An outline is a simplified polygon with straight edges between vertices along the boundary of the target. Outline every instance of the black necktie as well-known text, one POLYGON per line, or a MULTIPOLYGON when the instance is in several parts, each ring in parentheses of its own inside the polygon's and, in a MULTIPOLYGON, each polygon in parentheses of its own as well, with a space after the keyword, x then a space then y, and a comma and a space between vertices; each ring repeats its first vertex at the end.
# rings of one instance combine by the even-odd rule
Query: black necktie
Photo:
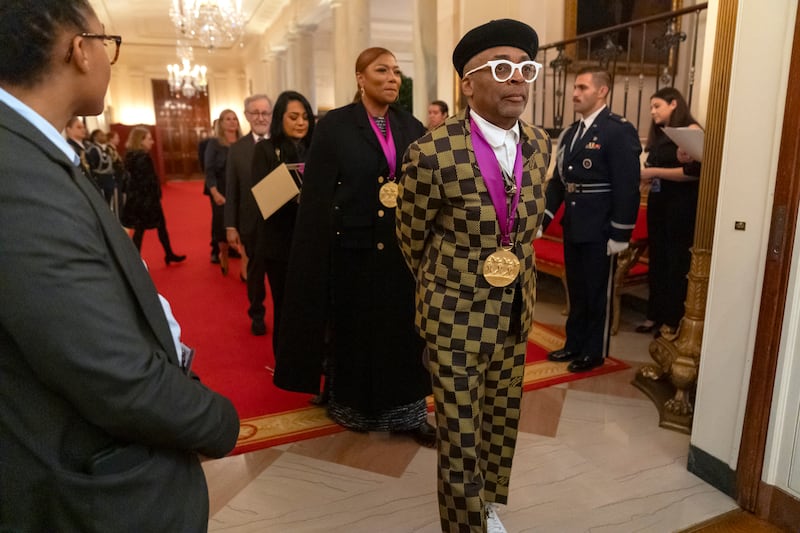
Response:
POLYGON ((572 143, 570 148, 570 152, 574 150, 578 140, 581 138, 584 132, 585 124, 583 121, 581 121, 577 132, 573 138, 572 143))

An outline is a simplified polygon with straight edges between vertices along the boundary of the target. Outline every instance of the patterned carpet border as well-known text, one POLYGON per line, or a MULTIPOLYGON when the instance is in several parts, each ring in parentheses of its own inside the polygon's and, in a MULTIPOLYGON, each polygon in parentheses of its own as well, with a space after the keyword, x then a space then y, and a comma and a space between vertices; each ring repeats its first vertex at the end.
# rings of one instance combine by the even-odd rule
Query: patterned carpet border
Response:
MULTIPOLYGON (((328 418, 324 407, 309 406, 304 408, 241 420, 239 440, 231 455, 244 453, 270 447, 341 432, 345 429, 333 422, 328 418)), ((573 374, 566 370, 567 363, 556 363, 545 360, 531 362, 526 364, 523 387, 527 391, 613 372, 629 368, 627 364, 609 357, 603 366, 587 373, 573 374)), ((556 330, 535 322, 528 340, 548 352, 563 347, 563 335, 556 330)), ((428 408, 432 411, 432 398, 428 397, 428 408)))

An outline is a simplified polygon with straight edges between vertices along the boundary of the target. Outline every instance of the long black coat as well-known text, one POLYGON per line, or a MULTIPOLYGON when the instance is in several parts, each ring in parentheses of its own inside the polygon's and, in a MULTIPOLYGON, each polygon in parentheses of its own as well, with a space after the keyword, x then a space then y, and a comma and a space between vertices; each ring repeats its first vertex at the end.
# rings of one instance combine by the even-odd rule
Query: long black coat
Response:
POLYGON ((159 178, 155 171, 154 164, 148 152, 140 150, 127 151, 124 158, 125 168, 129 175, 126 191, 126 200, 120 220, 123 226, 131 228, 140 228, 149 229, 156 228, 163 217, 161 202, 161 187, 159 178))
MULTIPOLYGON (((264 245, 265 257, 275 260, 288 261, 298 207, 297 199, 292 199, 280 208, 264 221, 264 245)), ((298 154, 298 150, 290 140, 285 140, 276 148, 271 139, 265 139, 254 146, 252 175, 263 177, 277 168, 282 163, 296 163, 302 160, 298 154)))
MULTIPOLYGON (((329 112, 317 126, 306 162, 303 186, 291 252, 274 382, 278 387, 303 392, 316 392, 319 386, 325 345, 326 328, 330 328, 334 366, 334 392, 338 402, 368 413, 413 402, 430 393, 430 379, 421 362, 423 343, 414 328, 414 280, 402 257, 395 236, 394 208, 384 207, 379 201, 379 190, 389 167, 362 104, 354 103, 329 112)), ((410 143, 425 133, 424 126, 407 112, 391 109, 388 116, 397 152, 397 170, 399 174, 403 154, 410 143)))

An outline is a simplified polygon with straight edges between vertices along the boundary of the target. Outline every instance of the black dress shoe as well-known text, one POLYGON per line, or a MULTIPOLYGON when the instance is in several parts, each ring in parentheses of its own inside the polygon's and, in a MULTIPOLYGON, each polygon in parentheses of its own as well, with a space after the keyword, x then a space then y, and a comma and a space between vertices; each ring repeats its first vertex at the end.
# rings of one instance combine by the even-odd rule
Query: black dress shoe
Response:
POLYGON ((210 263, 214 264, 218 264, 220 263, 219 254, 217 253, 212 253, 210 259, 210 263))
POLYGON ((263 320, 253 319, 251 325, 251 331, 254 336, 262 336, 266 334, 266 326, 263 320))
POLYGON ((434 448, 436 445, 436 428, 426 421, 421 424, 417 429, 396 432, 395 433, 408 435, 414 439, 419 445, 429 448, 434 448))
POLYGON ((186 255, 180 255, 172 253, 165 255, 165 263, 168 267, 171 262, 179 263, 182 262, 186 259, 186 255))
POLYGON ((586 372, 594 369, 603 366, 604 362, 603 358, 592 357, 588 356, 584 356, 574 360, 568 365, 567 370, 574 373, 586 372))
POLYGON ((580 354, 573 352, 568 351, 564 349, 561 349, 548 353, 547 358, 549 361, 558 362, 565 362, 572 361, 580 357, 580 354))

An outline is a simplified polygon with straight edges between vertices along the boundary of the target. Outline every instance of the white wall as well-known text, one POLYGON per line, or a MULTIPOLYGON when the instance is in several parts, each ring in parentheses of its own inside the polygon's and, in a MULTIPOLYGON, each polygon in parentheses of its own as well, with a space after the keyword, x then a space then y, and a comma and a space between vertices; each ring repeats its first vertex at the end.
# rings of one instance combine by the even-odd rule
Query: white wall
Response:
MULTIPOLYGON (((767 10, 761 2, 741 0, 739 5, 725 141, 723 154, 705 326, 693 430, 691 443, 736 469, 753 350, 766 252, 787 81, 788 62, 797 0, 773 0, 767 10), (746 231, 734 231, 734 221, 746 221, 746 231)), ((703 85, 712 84, 710 64, 703 77, 703 85)), ((710 2, 709 20, 715 19, 717 1, 710 2)), ((705 48, 709 54, 714 45, 707 39, 705 48)))

